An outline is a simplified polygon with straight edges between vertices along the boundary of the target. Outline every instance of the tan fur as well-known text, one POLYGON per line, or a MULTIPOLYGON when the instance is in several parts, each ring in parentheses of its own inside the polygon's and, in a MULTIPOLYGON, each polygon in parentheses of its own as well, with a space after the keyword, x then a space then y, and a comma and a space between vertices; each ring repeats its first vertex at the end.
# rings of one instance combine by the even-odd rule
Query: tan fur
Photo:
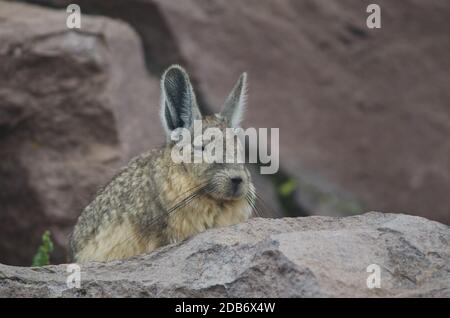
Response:
POLYGON ((154 242, 150 240, 145 241, 139 238, 139 237, 132 225, 126 218, 123 223, 112 222, 99 228, 98 234, 87 243, 77 256, 77 261, 81 262, 92 261, 110 261, 120 259, 129 258, 131 256, 151 251, 157 247, 154 242))
MULTIPOLYGON (((169 217, 167 232, 170 238, 171 243, 181 241, 193 235, 201 232, 209 228, 226 226, 236 224, 247 220, 251 214, 251 209, 246 200, 242 199, 223 202, 219 203, 211 197, 203 196, 194 201, 187 207, 181 209, 169 217)), ((180 172, 179 168, 171 167, 170 172, 171 177, 164 185, 163 196, 170 202, 174 202, 181 191, 198 186, 198 180, 194 180, 185 174, 180 172)))

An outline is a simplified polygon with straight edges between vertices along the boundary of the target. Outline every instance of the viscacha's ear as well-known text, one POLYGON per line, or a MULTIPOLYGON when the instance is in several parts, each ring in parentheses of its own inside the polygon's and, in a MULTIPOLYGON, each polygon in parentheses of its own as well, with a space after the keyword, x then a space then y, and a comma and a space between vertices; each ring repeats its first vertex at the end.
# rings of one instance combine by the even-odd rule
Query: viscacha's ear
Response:
POLYGON ((231 127, 235 128, 239 127, 244 115, 246 105, 247 93, 247 73, 244 72, 240 77, 225 102, 224 107, 220 115, 228 120, 231 127))
POLYGON ((190 129, 195 121, 193 120, 201 119, 201 114, 198 108, 194 92, 187 73, 180 65, 171 65, 164 73, 161 79, 161 119, 167 135, 169 139, 172 131, 178 128, 185 128, 190 129))

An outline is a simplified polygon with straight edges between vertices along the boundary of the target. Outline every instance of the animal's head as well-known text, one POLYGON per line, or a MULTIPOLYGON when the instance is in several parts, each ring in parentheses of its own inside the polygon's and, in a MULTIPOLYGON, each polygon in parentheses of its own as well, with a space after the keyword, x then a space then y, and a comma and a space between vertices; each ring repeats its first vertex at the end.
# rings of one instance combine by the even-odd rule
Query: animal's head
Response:
POLYGON ((196 101, 195 94, 188 76, 184 69, 177 65, 173 65, 166 70, 161 79, 162 96, 161 107, 161 119, 167 135, 169 147, 173 150, 180 145, 181 132, 189 132, 190 138, 185 142, 183 152, 187 151, 191 162, 173 163, 182 165, 186 173, 200 184, 208 185, 208 194, 218 200, 237 200, 250 196, 253 191, 250 174, 242 161, 237 161, 235 156, 233 162, 225 159, 227 154, 231 157, 242 151, 241 146, 237 138, 232 143, 227 143, 227 138, 232 128, 238 128, 242 119, 246 98, 246 73, 243 73, 227 98, 220 113, 207 116, 202 115, 196 101), (209 151, 215 142, 215 146, 224 145, 220 154, 223 158, 222 162, 213 162, 205 160, 205 156, 209 151), (222 132, 223 140, 205 134, 207 131, 212 132, 222 132), (201 120, 202 142, 198 139, 194 140, 195 136, 199 136, 199 124, 201 120), (202 162, 196 164, 196 160, 202 162))

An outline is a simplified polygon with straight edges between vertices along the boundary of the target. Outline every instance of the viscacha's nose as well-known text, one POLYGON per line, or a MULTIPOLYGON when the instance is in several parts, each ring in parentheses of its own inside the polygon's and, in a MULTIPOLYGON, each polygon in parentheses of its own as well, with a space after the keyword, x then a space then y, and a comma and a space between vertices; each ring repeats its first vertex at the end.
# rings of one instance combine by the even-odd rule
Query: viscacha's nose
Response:
POLYGON ((232 177, 231 180, 231 182, 234 187, 238 187, 242 182, 243 181, 241 177, 232 177))
POLYGON ((241 185, 243 181, 244 180, 240 177, 236 176, 237 177, 232 177, 230 178, 231 186, 231 190, 233 195, 237 195, 241 190, 241 185))

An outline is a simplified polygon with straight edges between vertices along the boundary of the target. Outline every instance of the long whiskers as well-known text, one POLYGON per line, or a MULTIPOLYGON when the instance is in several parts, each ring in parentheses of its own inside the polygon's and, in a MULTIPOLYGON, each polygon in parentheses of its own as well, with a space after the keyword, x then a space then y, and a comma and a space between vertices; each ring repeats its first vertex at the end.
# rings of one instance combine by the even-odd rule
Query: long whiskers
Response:
POLYGON ((251 188, 248 193, 246 197, 247 202, 248 202, 256 216, 259 217, 264 217, 271 218, 279 216, 279 213, 278 213, 266 203, 264 199, 260 196, 254 188, 251 188))
MULTIPOLYGON (((177 202, 173 205, 170 208, 160 215, 151 220, 146 226, 150 229, 159 222, 166 219, 181 209, 187 206, 197 198, 200 196, 209 194, 213 193, 216 189, 217 183, 213 182, 213 183, 200 184, 191 188, 179 195, 182 199, 177 202)), ((268 217, 265 214, 257 204, 257 203, 261 203, 266 208, 268 207, 261 198, 252 187, 247 193, 245 199, 251 208, 253 213, 258 217, 268 217)), ((136 233, 135 234, 118 243, 114 245, 111 249, 112 250, 123 244, 130 242, 130 240, 135 239, 139 242, 144 239, 144 235, 136 233)), ((273 217, 277 214, 273 212, 273 217)))

